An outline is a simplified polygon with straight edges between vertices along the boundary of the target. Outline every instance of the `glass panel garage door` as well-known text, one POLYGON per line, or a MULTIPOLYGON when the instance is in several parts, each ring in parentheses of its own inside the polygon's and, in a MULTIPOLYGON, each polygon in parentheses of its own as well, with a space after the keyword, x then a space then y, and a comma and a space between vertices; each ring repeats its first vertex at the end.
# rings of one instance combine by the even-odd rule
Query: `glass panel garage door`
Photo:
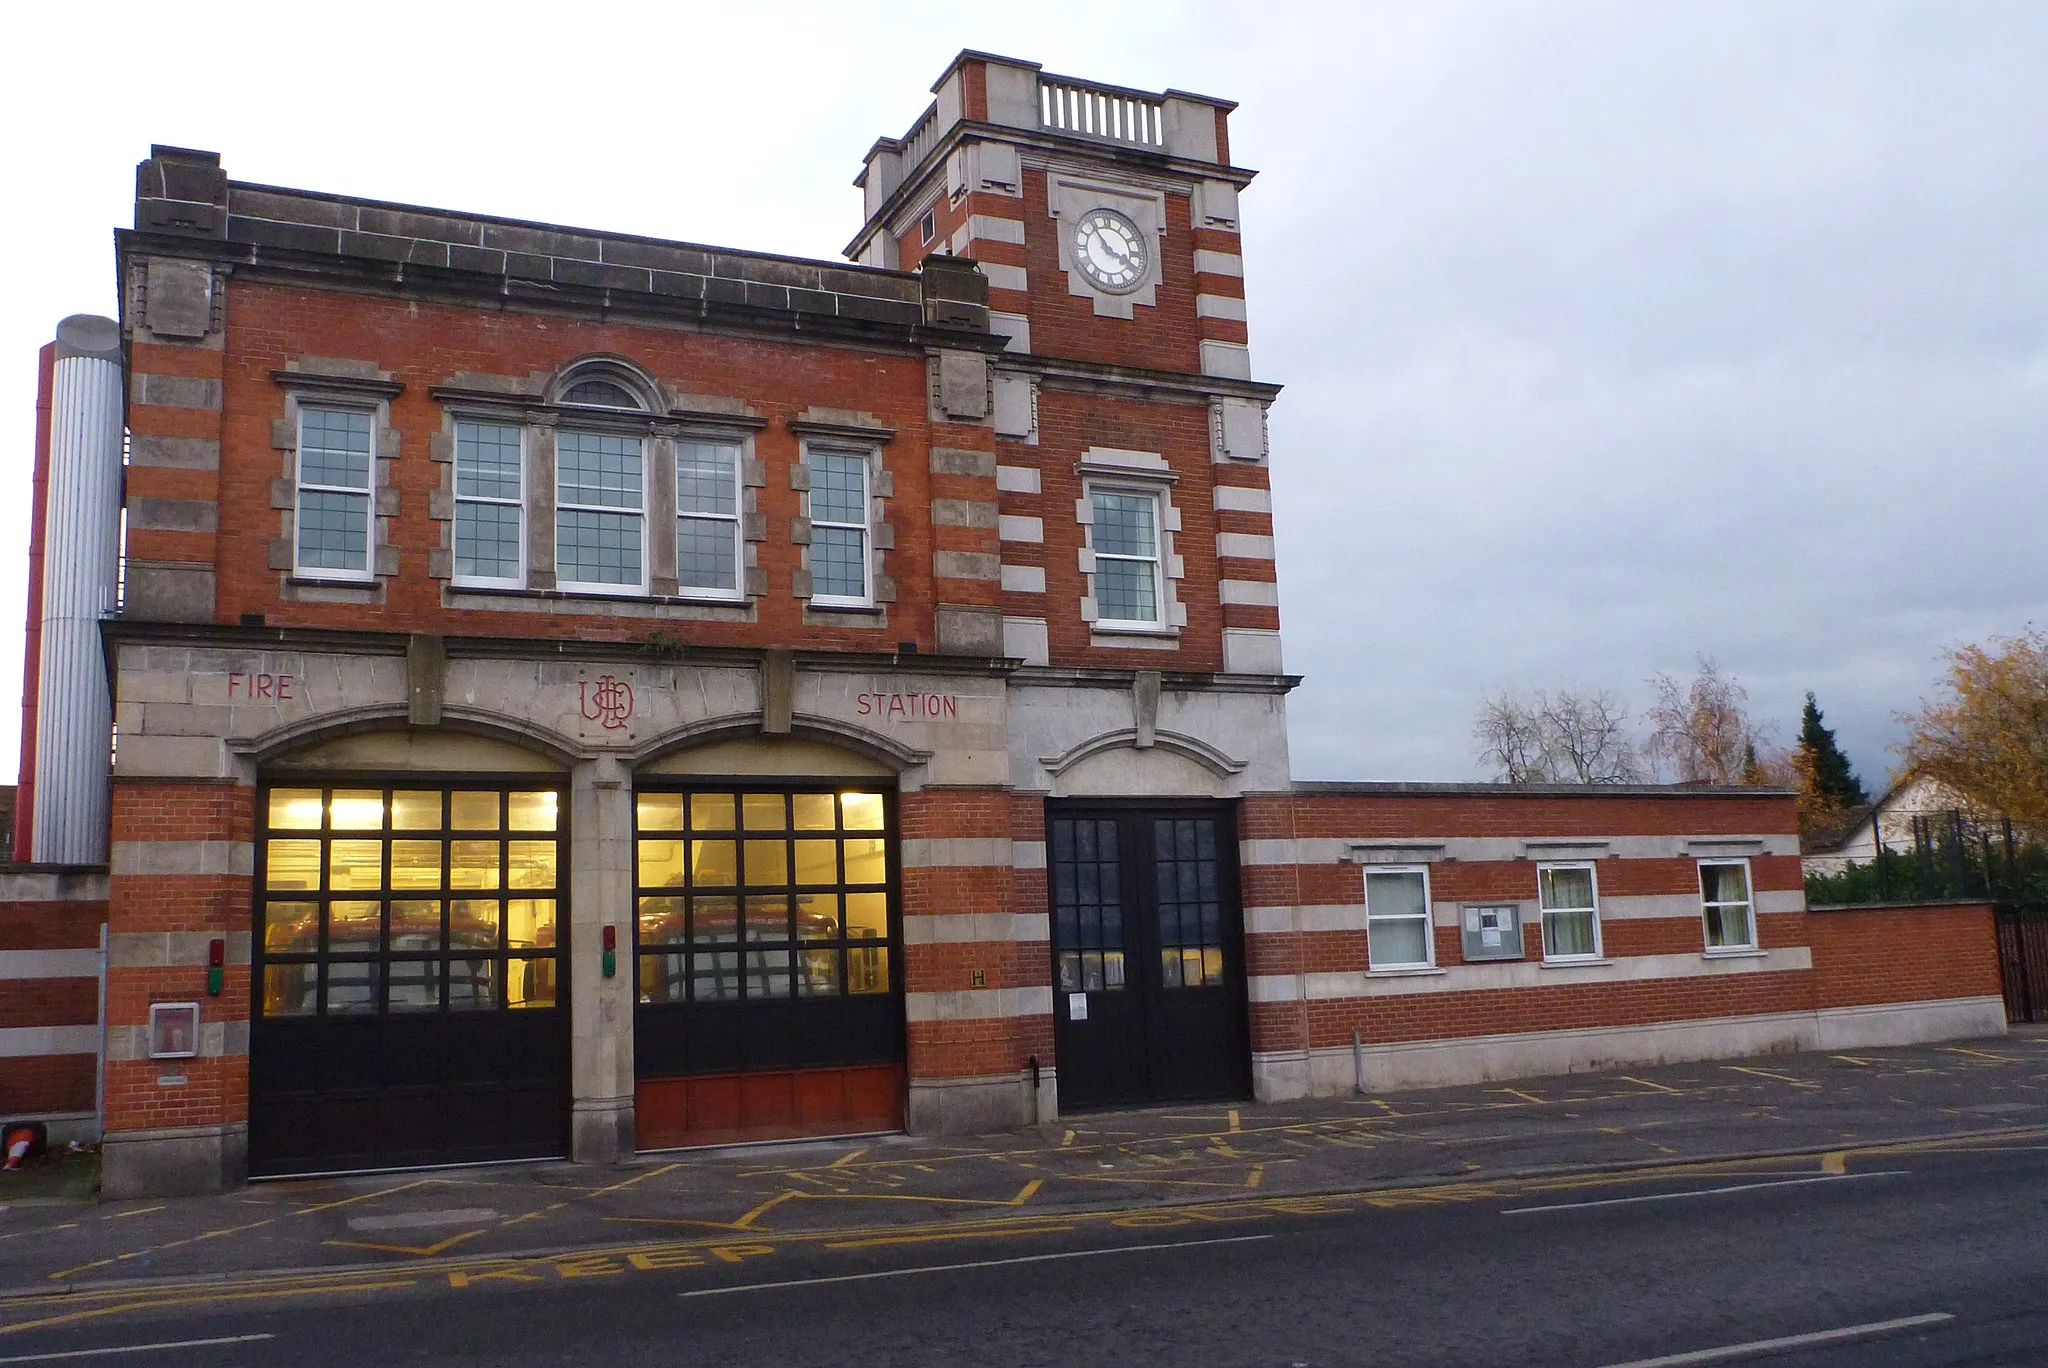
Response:
POLYGON ((901 1063, 904 1051, 899 930, 895 897, 893 795, 881 791, 723 786, 637 793, 636 945, 638 1116, 642 1148, 736 1138, 896 1127, 900 1122, 901 1063))
POLYGON ((261 796, 251 1061, 251 1168, 257 1173, 291 1173, 559 1154, 566 1140, 567 1019, 561 945, 566 913, 566 861, 560 790, 531 783, 426 787, 413 777, 402 784, 364 782, 268 787, 261 796))

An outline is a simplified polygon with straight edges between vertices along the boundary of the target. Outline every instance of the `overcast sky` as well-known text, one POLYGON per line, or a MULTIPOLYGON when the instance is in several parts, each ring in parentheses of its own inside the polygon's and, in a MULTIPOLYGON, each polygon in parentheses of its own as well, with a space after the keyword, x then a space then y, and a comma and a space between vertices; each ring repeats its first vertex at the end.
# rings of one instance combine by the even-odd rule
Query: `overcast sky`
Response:
MULTIPOLYGON (((415 1, 333 10, 271 4, 32 6, 13 20, 0 95, 13 169, 0 246, 13 267, 0 324, 0 436, 11 497, 0 499, 0 546, 24 546, 36 350, 66 313, 115 311, 111 230, 130 219, 133 167, 153 141, 219 150, 233 178, 766 250, 833 258, 860 224, 851 178, 875 135, 903 133, 960 47, 1010 52, 1066 76, 1232 97, 1235 160, 1262 173, 1243 201, 1255 374, 1287 385, 1271 423, 1287 666, 1307 678, 1290 702, 1296 774, 1306 778, 1473 778, 1472 713, 1488 690, 1606 686, 1641 711, 1647 677, 1711 653, 1790 741, 1804 690, 1814 690, 1868 783, 1881 784, 1899 712, 1931 691, 1944 649, 2048 619, 2048 5, 2018 4, 1578 3, 1118 4, 609 4, 596 11, 415 1)), ((15 621, 25 573, 17 553, 0 562, 0 622, 15 621)), ((0 681, 20 677, 20 637, 0 631, 0 681)), ((0 712, 0 775, 13 770, 18 725, 0 712)))

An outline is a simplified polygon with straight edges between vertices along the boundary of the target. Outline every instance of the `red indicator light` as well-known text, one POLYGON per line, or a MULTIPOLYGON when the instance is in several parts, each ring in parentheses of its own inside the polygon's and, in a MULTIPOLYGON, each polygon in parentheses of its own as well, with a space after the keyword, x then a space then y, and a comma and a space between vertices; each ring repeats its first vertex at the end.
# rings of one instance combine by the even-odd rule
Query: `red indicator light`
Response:
POLYGON ((208 945, 207 992, 210 996, 217 996, 222 992, 224 979, 225 943, 223 938, 212 938, 208 945))

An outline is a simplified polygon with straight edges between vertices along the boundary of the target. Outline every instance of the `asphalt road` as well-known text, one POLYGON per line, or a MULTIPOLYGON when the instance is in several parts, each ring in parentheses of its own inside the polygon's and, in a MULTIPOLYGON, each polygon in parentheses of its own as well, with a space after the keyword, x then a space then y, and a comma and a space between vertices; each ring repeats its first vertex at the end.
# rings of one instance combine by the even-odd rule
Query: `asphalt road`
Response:
POLYGON ((1150 1211, 992 1233, 879 1236, 777 1248, 740 1242, 691 1255, 583 1256, 585 1276, 471 1275, 401 1279, 379 1288, 375 1272, 310 1294, 228 1283, 156 1299, 9 1310, 0 1320, 0 1363, 121 1364, 145 1368, 445 1364, 1057 1365, 1515 1365, 1530 1368, 1603 1368, 1681 1354, 1677 1364, 1766 1361, 1791 1368, 2048 1363, 2048 1145, 1983 1146, 1859 1156, 1841 1174, 1725 1169, 1558 1191, 1469 1194, 1392 1209, 1309 1201, 1242 1215, 1150 1211))

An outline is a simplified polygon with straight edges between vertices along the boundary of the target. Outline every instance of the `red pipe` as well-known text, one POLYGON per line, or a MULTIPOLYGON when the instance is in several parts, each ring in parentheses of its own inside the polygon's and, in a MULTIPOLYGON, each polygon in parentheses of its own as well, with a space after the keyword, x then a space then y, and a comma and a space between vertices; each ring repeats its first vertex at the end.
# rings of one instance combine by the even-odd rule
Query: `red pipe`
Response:
POLYGON ((35 450, 31 497, 19 777, 15 795, 12 859, 24 863, 31 860, 42 617, 41 595, 44 559, 44 524, 47 498, 54 381, 55 342, 44 345, 39 352, 35 450))

